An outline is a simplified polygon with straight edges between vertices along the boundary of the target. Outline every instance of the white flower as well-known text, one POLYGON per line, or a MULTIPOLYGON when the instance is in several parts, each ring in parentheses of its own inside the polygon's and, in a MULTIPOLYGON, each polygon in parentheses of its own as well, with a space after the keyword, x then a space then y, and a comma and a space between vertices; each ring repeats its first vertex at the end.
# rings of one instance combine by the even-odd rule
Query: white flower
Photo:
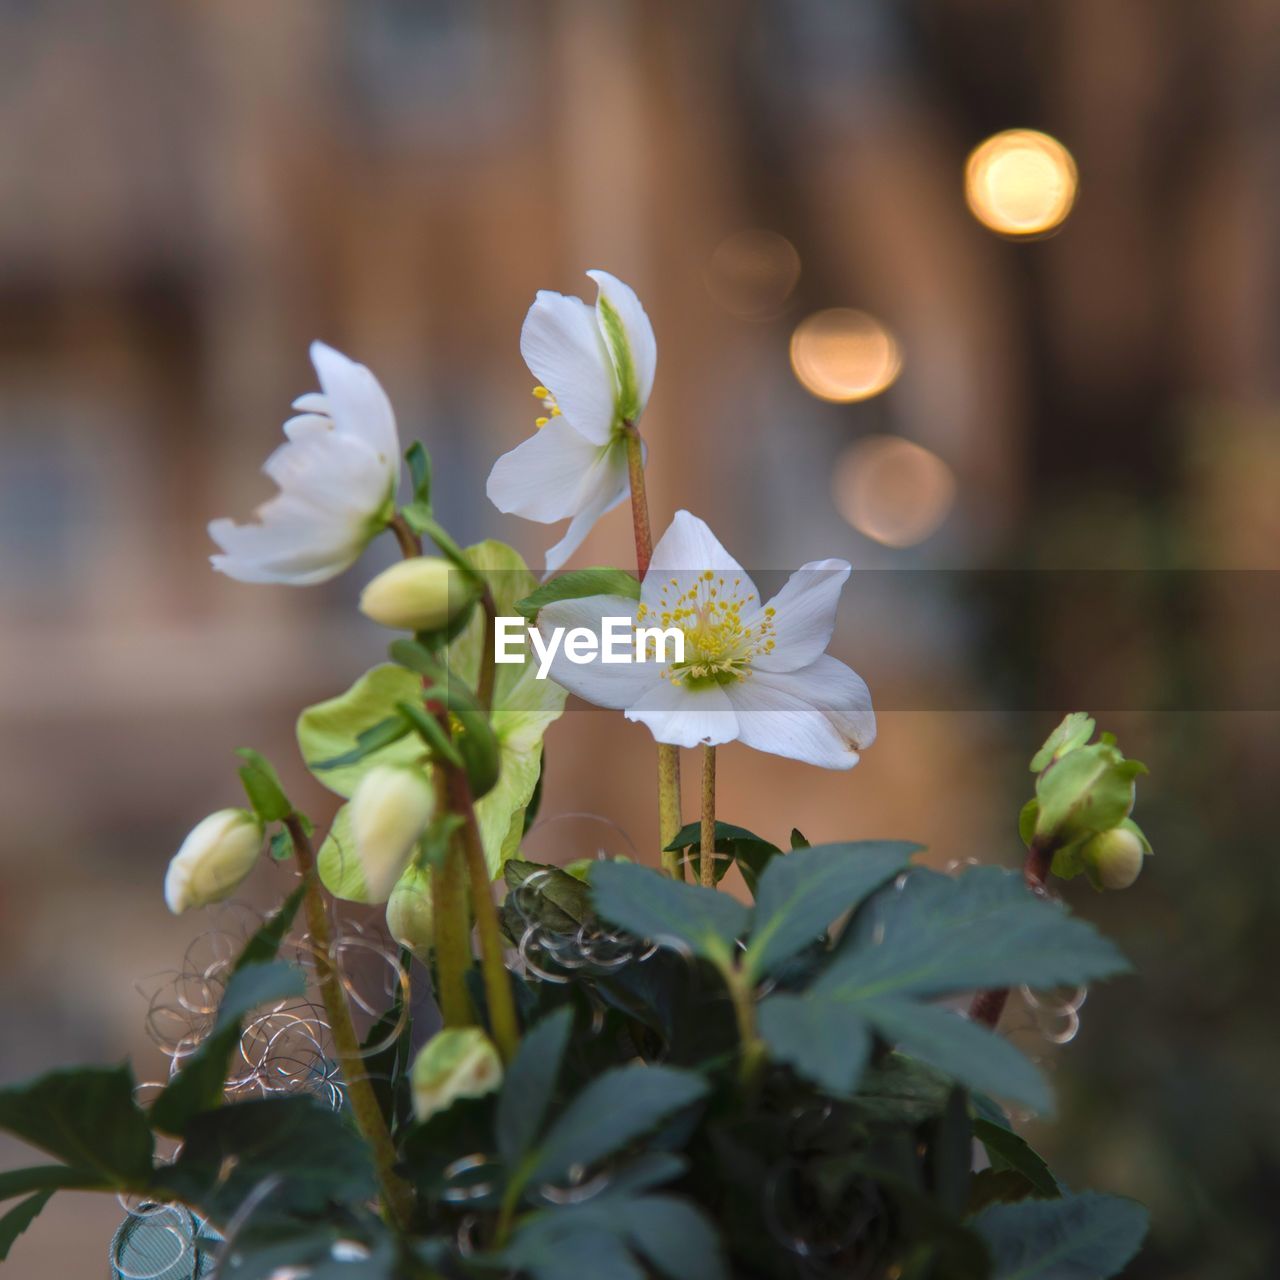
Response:
POLYGON ((169 864, 164 887, 166 903, 174 914, 223 900, 247 877, 260 853, 264 836, 263 826, 254 814, 242 809, 231 808, 216 812, 201 821, 187 836, 169 864))
POLYGON ((579 546, 597 519, 630 493, 624 431, 638 422, 651 393, 656 365, 656 342, 648 317, 632 289, 608 273, 599 270, 587 272, 599 288, 594 309, 579 298, 541 290, 524 321, 520 350, 531 372, 540 380, 534 394, 544 401, 548 414, 537 419, 538 433, 496 461, 488 480, 486 493, 499 510, 545 524, 571 518, 567 533, 546 555, 548 573, 560 567, 579 546))
POLYGON ((225 517, 210 523, 208 532, 225 554, 211 556, 214 568, 241 582, 309 585, 326 581, 350 566, 392 515, 400 471, 400 448, 393 410, 382 387, 368 369, 318 341, 309 350, 323 391, 307 393, 293 402, 299 413, 283 425, 288 440, 271 455, 262 469, 282 491, 256 510, 258 524, 238 525, 225 517))
POLYGON ((359 862, 369 902, 380 903, 387 901, 395 885, 408 866, 418 841, 423 834, 434 812, 435 796, 431 782, 420 768, 414 766, 378 765, 368 771, 361 780, 351 800, 350 821, 356 856, 359 862))
POLYGON ((625 710, 626 718, 646 724, 657 741, 682 746, 740 741, 756 749, 834 769, 850 769, 875 736, 875 720, 866 683, 844 664, 826 654, 841 590, 851 571, 848 562, 831 559, 805 564, 768 603, 761 602, 750 578, 700 519, 680 510, 655 549, 638 601, 606 595, 556 602, 541 609, 537 624, 546 636, 556 627, 586 627, 599 635, 602 618, 629 617, 636 626, 680 629, 684 637, 683 662, 675 662, 674 644, 668 644, 665 663, 654 659, 627 664, 575 663, 558 650, 550 674, 569 691, 599 705, 625 710))

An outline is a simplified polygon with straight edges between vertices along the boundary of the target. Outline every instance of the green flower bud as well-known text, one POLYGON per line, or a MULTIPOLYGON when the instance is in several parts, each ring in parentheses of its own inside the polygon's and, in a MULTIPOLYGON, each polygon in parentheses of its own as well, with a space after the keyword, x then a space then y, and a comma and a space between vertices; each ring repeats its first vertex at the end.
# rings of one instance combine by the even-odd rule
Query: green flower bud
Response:
POLYGON ((502 1082, 503 1070, 497 1050, 484 1032, 477 1027, 444 1029, 433 1036, 418 1054, 411 1071, 411 1082, 415 1113, 420 1121, 446 1109, 457 1099, 481 1097, 496 1090, 502 1082))
POLYGON ((1127 826, 1121 826, 1092 837, 1081 846, 1078 857, 1094 888, 1116 890, 1129 888, 1139 876, 1147 851, 1144 840, 1127 826))
POLYGON ((350 802, 350 827, 369 902, 385 902, 410 862, 417 844, 432 817, 435 806, 435 791, 426 774, 418 766, 378 765, 368 771, 361 780, 350 802))
POLYGON ((174 914, 219 901, 229 896, 251 871, 262 847, 265 831, 255 814, 243 809, 230 808, 216 812, 203 820, 190 832, 169 864, 164 887, 166 903, 174 914))
POLYGON ((1140 762, 1126 759, 1107 734, 1093 745, 1078 746, 1056 759, 1039 775, 1036 785, 1037 809, 1034 813, 1034 838, 1053 847, 1061 847, 1081 838, 1116 827, 1129 815, 1135 800, 1135 778, 1147 770, 1140 762))
POLYGON ((400 945, 407 948, 420 960, 427 964, 434 941, 434 909, 428 873, 423 869, 411 867, 396 884, 387 904, 387 925, 393 939, 400 945))
POLYGON ((419 556, 401 562, 387 569, 368 583, 361 595, 359 608, 370 619, 386 627, 399 630, 432 632, 443 629, 477 599, 476 587, 464 574, 440 557, 419 556))

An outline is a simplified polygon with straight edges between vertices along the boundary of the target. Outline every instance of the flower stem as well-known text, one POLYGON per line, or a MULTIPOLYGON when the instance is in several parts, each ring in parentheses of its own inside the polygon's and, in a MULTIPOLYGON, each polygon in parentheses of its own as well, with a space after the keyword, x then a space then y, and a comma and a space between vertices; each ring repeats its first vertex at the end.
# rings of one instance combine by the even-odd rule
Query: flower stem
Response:
POLYGON ((716 747, 707 744, 703 749, 700 843, 700 861, 701 885, 715 888, 715 805, 716 747))
POLYGON ((501 930, 492 894, 486 858, 466 775, 463 771, 450 768, 447 775, 451 810, 465 819, 460 835, 469 874, 471 895, 480 940, 481 962, 492 1034, 500 1055, 506 1064, 513 1058, 519 1043, 519 1029, 509 973, 505 964, 501 930))
MULTIPOLYGON (((454 836, 441 862, 431 867, 431 885, 435 925, 435 960, 437 1000, 445 1028, 474 1026, 475 1018, 466 984, 466 975, 473 961, 470 939, 470 921, 466 877, 466 855, 459 838, 454 836)), ((450 790, 448 780, 437 771, 437 785, 441 808, 450 807, 450 790)))
POLYGON ((496 628, 496 606, 491 589, 486 586, 481 601, 485 621, 477 683, 477 699, 487 715, 492 712, 496 670, 495 636, 496 628))
POLYGON ((421 539, 408 523, 402 515, 397 512, 388 520, 388 526, 395 536, 405 559, 411 559, 422 555, 422 548, 421 539))
POLYGON ((757 1028, 754 990, 744 979, 741 969, 731 966, 723 972, 733 1003, 740 1044, 740 1080, 745 1091, 750 1095, 754 1094, 766 1055, 765 1046, 759 1035, 757 1028))
MULTIPOLYGON (((657 747, 658 757, 659 819, 660 846, 663 866, 667 873, 677 879, 683 879, 683 866, 679 852, 666 850, 681 828, 681 807, 679 749, 673 745, 660 743, 657 747)), ((634 424, 626 423, 625 433, 638 578, 643 582, 654 552, 646 490, 642 442, 634 424)))
POLYGON ((316 971, 336 1053, 347 1088, 351 1110, 359 1128, 371 1148, 384 1209, 390 1221, 406 1228, 413 1211, 413 1190, 394 1172, 398 1156, 380 1107, 365 1069, 347 998, 333 960, 327 908, 316 877, 314 853, 300 817, 295 813, 285 819, 295 858, 306 883, 305 899, 309 931, 314 950, 316 971))

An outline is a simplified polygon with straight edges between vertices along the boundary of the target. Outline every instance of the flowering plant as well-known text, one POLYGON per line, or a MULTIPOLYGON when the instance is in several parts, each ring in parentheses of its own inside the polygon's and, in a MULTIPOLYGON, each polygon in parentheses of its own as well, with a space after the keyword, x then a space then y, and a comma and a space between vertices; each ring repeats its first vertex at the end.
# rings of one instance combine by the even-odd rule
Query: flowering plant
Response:
POLYGON ((768 601, 702 520, 682 510, 653 546, 638 423, 654 380, 657 348, 646 313, 629 287, 599 271, 597 304, 541 292, 525 323, 521 345, 546 408, 537 433, 494 466, 487 492, 501 509, 571 525, 546 562, 558 569, 600 515, 630 495, 638 570, 576 569, 539 583, 512 549, 491 541, 463 549, 436 520, 429 455, 419 443, 404 452, 413 492, 400 503, 401 446, 389 401, 371 372, 320 343, 311 351, 323 391, 303 395, 266 470, 282 489, 249 527, 214 521, 215 568, 245 582, 309 585, 350 568, 371 538, 390 530, 405 558, 365 586, 361 611, 395 632, 387 661, 298 719, 304 763, 345 802, 321 839, 260 753, 240 752, 248 807, 217 812, 196 825, 169 866, 164 895, 176 913, 230 896, 264 853, 297 871, 286 897, 237 950, 199 971, 202 995, 182 1002, 204 1019, 173 1043, 167 1079, 139 1087, 129 1066, 71 1068, 0 1090, 0 1125, 53 1160, 0 1174, 0 1259, 58 1189, 99 1190, 126 1196, 130 1215, 112 1246, 116 1276, 202 1276, 383 1280, 420 1277, 906 1277, 951 1280, 1114 1276, 1145 1233, 1145 1211, 1122 1197, 1068 1191, 1014 1128, 1008 1106, 1046 1113, 1053 1100, 1040 1070, 997 1029, 1011 990, 1053 993, 1124 972, 1118 950, 1049 893, 1050 878, 1085 874, 1098 889, 1131 885, 1151 848, 1131 818, 1137 765, 1085 715, 1068 716, 1031 761, 1037 783, 1018 825, 1028 848, 1023 875, 991 866, 944 874, 914 863, 916 844, 865 839, 811 847, 796 828, 786 848, 719 819, 715 799, 716 746, 731 741, 833 770, 851 769, 876 737, 871 697, 861 677, 826 653, 849 564, 828 558, 805 565, 768 601), (658 835, 649 867, 622 858, 543 864, 521 856, 539 796, 543 739, 571 693, 646 725, 658 745, 658 835), (386 905, 393 983, 381 1005, 362 997, 335 899, 386 905), (683 824, 679 750, 701 751, 700 819, 683 824), (543 660, 524 660, 505 643, 516 620, 543 660), (731 866, 740 872, 750 903, 718 887, 731 866), (279 1047, 303 1026, 314 1054, 279 1047))

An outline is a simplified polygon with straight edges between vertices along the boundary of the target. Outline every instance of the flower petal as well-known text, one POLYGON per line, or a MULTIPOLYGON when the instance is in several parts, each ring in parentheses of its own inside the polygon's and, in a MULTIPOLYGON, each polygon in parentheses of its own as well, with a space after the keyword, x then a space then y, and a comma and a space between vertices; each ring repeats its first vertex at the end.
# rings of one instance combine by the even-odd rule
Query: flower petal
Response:
POLYGON ((328 410, 338 431, 362 439, 370 446, 392 482, 398 482, 400 471, 400 447, 394 415, 390 402, 379 382, 369 369, 318 340, 312 343, 310 350, 311 358, 328 404, 328 410))
POLYGON ((644 723, 658 742, 687 747, 703 744, 718 745, 739 737, 738 718, 723 688, 715 683, 695 690, 674 681, 660 679, 651 685, 645 694, 624 712, 627 719, 644 723))
MULTIPOLYGON (((600 648, 590 662, 577 663, 567 658, 562 642, 551 662, 550 678, 572 693, 598 706, 621 710, 630 706, 661 678, 661 669, 656 663, 604 662, 600 648)), ((639 606, 637 601, 621 596, 600 595, 553 602, 539 611, 537 627, 545 643, 550 643, 555 628, 565 628, 565 634, 574 627, 585 627, 599 638, 603 632, 603 618, 627 618, 634 630, 639 606)), ((622 648, 633 653, 630 639, 622 648)), ((536 655, 530 652, 529 661, 536 662, 536 655)))
POLYGON ((534 376, 552 392, 564 418, 581 434, 599 446, 608 442, 615 426, 617 389, 612 364, 596 323, 594 310, 580 299, 540 290, 523 323, 520 342, 522 355, 534 376))
POLYGON ((661 598, 665 591, 669 600, 688 590, 707 569, 742 580, 737 590, 740 598, 757 597, 756 589, 749 576, 718 541, 705 522, 685 510, 679 510, 655 548, 642 588, 641 598, 652 613, 661 614, 661 598))
POLYGON ((739 718, 741 741, 756 749, 832 769, 849 769, 859 761, 858 751, 870 745, 875 736, 874 715, 865 682, 843 663, 826 655, 801 671, 778 673, 756 670, 746 679, 725 688, 739 718))
POLYGON ((611 274, 601 270, 591 270, 586 273, 597 285, 599 290, 596 311, 601 334, 612 358, 624 412, 637 421, 647 405, 653 386, 657 358, 656 341, 651 323, 634 290, 611 274), (615 351, 601 306, 603 300, 620 321, 627 350, 622 353, 615 351), (635 384, 630 390, 635 402, 633 406, 627 406, 629 378, 635 384))
POLYGON ((628 470, 625 454, 621 448, 613 447, 603 451, 584 479, 580 499, 583 504, 575 515, 562 539, 547 551, 545 562, 546 573, 551 573, 560 568, 579 547, 597 520, 628 497, 630 491, 628 470))
MULTIPOLYGON (((824 653, 833 633, 840 593, 851 572, 849 563, 838 558, 807 563, 793 574, 785 585, 767 604, 775 611, 772 621, 775 647, 772 652, 760 655, 752 664, 761 671, 792 671, 807 666, 824 653)), ((764 608, 743 617, 743 626, 754 627, 764 621, 764 608)))
POLYGON ((584 483, 604 452, 563 419, 556 419, 496 461, 486 483, 486 494, 500 511, 543 523, 550 523, 576 515, 584 504, 584 483))

